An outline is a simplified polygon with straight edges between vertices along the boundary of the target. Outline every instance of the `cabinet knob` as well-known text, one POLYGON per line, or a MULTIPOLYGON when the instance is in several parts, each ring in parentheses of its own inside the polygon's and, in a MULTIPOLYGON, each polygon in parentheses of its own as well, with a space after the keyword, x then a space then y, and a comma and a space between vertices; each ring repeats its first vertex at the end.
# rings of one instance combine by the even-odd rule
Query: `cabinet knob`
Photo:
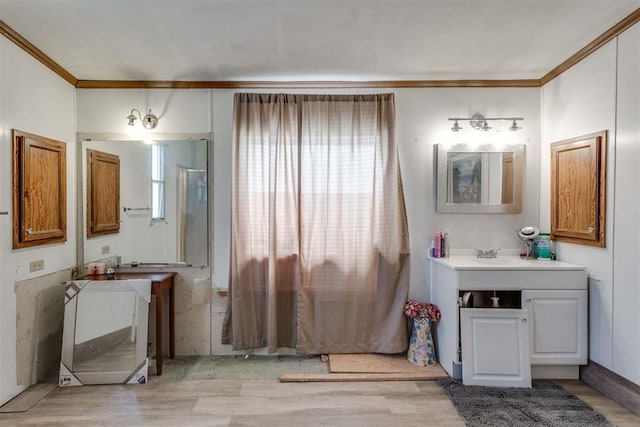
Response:
POLYGON ((523 318, 522 321, 523 323, 527 323, 527 319, 525 318, 523 318))
POLYGON ((33 232, 32 228, 28 228, 25 230, 27 234, 33 234, 33 232))
POLYGON ((588 227, 587 230, 588 232, 592 232, 596 229, 593 227, 588 227))
POLYGON ((533 301, 531 300, 533 299, 530 298, 526 299, 527 304, 528 303, 531 303, 533 301))

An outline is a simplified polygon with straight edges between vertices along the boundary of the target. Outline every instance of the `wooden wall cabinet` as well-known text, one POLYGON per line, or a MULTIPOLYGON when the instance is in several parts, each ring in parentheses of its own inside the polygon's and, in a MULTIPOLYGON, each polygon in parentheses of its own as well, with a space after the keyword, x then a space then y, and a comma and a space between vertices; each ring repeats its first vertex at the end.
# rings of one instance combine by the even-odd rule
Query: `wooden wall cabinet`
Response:
POLYGON ((607 130, 553 143, 551 149, 551 235, 554 240, 601 247, 605 247, 606 201, 606 166, 607 130))
POLYGON ((12 133, 13 143, 13 245, 14 249, 46 244, 66 242, 66 143, 20 131, 14 129, 12 133))
POLYGON ((87 169, 87 181, 86 185, 87 191, 87 238, 111 234, 119 233, 120 225, 120 165, 119 156, 94 150, 87 149, 86 153, 87 169))

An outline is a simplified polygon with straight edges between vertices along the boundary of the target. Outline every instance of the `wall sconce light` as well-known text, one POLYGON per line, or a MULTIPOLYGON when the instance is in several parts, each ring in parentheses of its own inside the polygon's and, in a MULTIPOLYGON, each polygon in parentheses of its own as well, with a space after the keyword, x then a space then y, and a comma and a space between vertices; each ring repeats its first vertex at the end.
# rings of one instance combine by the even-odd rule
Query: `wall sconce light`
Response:
POLYGON ((135 126, 135 119, 140 119, 144 128, 149 129, 154 129, 158 124, 158 117, 152 113, 150 108, 146 115, 142 116, 138 109, 132 109, 130 114, 126 117, 128 120, 128 126, 135 126), (136 116, 134 113, 137 113, 137 118, 136 116))
POLYGON ((522 128, 516 123, 525 119, 522 117, 499 117, 491 118, 489 117, 485 118, 482 114, 476 113, 472 117, 468 118, 464 118, 458 117, 448 118, 449 121, 455 121, 451 129, 453 132, 457 132, 464 128, 459 125, 459 121, 467 121, 468 119, 470 125, 473 129, 485 131, 492 129, 492 127, 487 123, 490 121, 512 121, 512 125, 508 129, 514 132, 522 128))

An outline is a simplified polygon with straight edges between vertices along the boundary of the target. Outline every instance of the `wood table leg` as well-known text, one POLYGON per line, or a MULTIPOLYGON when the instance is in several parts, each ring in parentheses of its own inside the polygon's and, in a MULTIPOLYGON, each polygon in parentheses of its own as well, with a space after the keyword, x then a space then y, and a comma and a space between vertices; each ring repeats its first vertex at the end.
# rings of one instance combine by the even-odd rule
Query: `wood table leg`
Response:
POLYGON ((156 313, 155 311, 156 318, 156 375, 162 375, 163 353, 163 314, 162 316, 163 305, 162 290, 158 286, 158 292, 156 292, 156 313))
POLYGON ((169 352, 171 359, 175 358, 175 310, 174 287, 174 278, 172 275, 171 280, 171 285, 169 289, 169 352))

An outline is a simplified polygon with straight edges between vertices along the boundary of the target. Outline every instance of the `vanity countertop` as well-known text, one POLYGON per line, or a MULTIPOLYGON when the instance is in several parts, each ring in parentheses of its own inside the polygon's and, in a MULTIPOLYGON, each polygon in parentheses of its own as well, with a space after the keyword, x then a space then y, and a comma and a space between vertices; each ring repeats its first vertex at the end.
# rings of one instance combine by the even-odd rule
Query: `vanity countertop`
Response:
POLYGON ((472 256, 454 256, 447 258, 431 258, 432 261, 454 270, 510 270, 533 271, 577 271, 585 270, 584 266, 577 265, 559 261, 551 260, 522 259, 517 256, 505 256, 494 258, 479 258, 472 256))

